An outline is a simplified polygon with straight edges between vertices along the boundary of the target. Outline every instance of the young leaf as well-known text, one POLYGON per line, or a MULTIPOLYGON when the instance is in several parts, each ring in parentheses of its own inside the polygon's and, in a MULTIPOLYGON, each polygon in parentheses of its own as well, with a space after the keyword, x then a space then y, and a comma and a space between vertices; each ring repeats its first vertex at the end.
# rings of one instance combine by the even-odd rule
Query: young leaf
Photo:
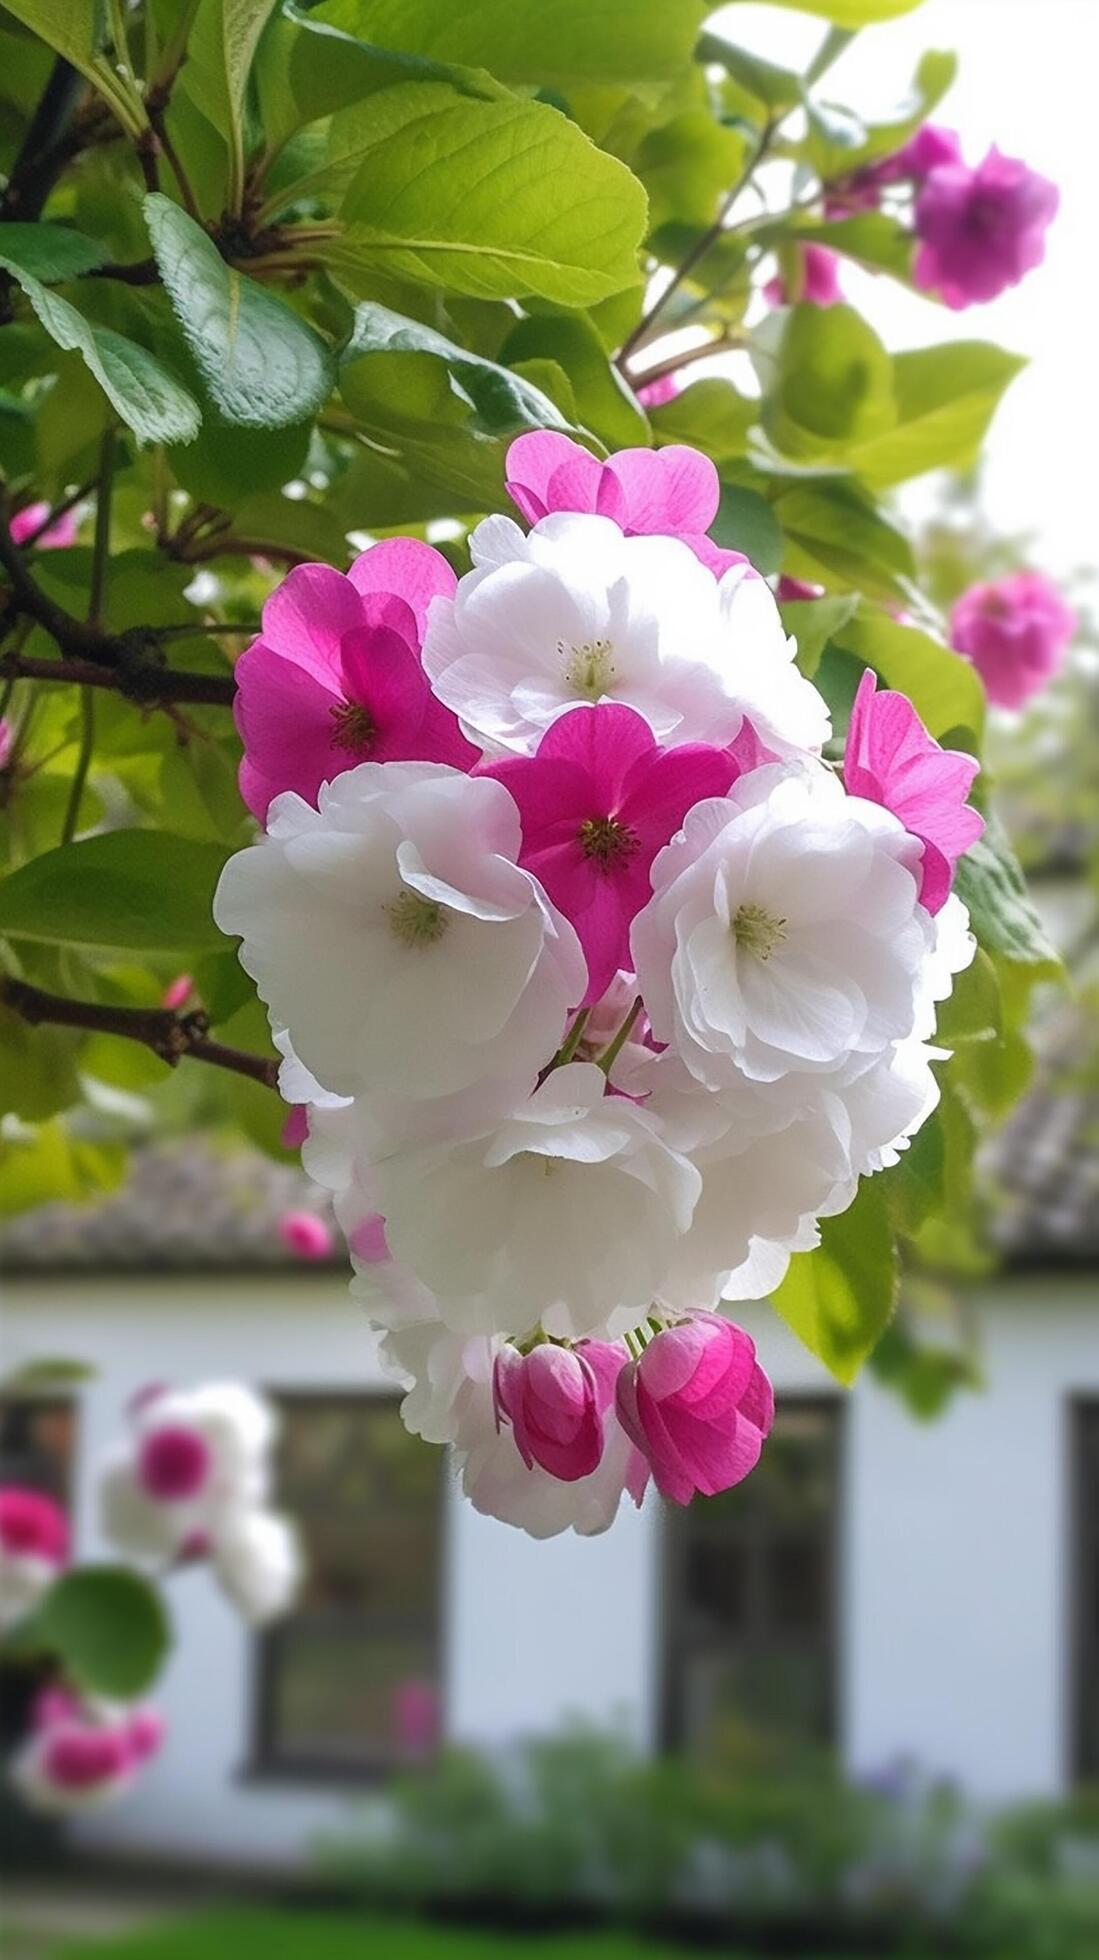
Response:
POLYGON ((967 729, 979 733, 984 721, 985 701, 981 682, 970 663, 922 630, 895 620, 887 614, 864 606, 838 633, 839 643, 867 666, 872 667, 886 686, 907 693, 931 733, 939 740, 949 730, 967 729))
POLYGON ((481 298, 540 297, 568 307, 584 307, 636 282, 638 251, 647 220, 644 191, 624 165, 596 149, 575 125, 543 103, 527 100, 481 102, 464 99, 442 83, 398 85, 371 98, 374 138, 340 208, 347 232, 325 250, 329 263, 343 272, 399 276, 481 298))
MULTIPOLYGON (((501 365, 466 350, 433 329, 378 304, 365 302, 356 309, 353 334, 341 357, 344 370, 362 358, 385 352, 416 352, 430 355, 444 363, 456 396, 464 397, 475 414, 476 425, 487 434, 517 433, 525 429, 546 428, 564 431, 569 425, 550 400, 537 389, 501 365)), ((607 365, 600 351, 602 366, 607 365)))
POLYGON ((668 85, 689 64, 697 32, 707 8, 696 0, 613 0, 554 0, 553 6, 515 4, 515 0, 477 0, 477 4, 454 5, 454 0, 329 0, 316 11, 317 19, 361 36, 377 46, 488 68, 504 82, 566 89, 579 82, 668 85))
POLYGON ((886 1192, 878 1178, 862 1179, 855 1201, 844 1214, 821 1221, 821 1245, 813 1251, 793 1255, 788 1273, 772 1297, 773 1306, 810 1351, 843 1383, 849 1386, 888 1323, 896 1303, 898 1267, 886 1192))
POLYGON ((161 1668, 171 1641, 170 1625, 160 1594, 139 1574, 125 1566, 85 1565, 64 1574, 55 1581, 34 1613, 30 1633, 61 1659, 66 1677, 85 1693, 123 1699, 134 1698, 148 1689, 161 1668))
POLYGON ((156 831, 116 830, 65 845, 29 861, 0 882, 0 933, 58 945, 189 952, 224 947, 224 940, 211 920, 213 889, 228 852, 223 847, 156 831))
POLYGON ((277 428, 297 423, 316 413, 328 398, 335 378, 334 356, 322 338, 278 297, 225 262, 208 233, 167 197, 151 192, 143 204, 157 265, 180 325, 211 396, 226 421, 250 427, 277 428))
POLYGON ((912 11, 921 4, 923 0, 770 0, 773 4, 822 17, 840 27, 856 29, 897 18, 912 11))
POLYGON ((964 342, 900 353, 893 358, 893 378, 897 415, 896 425, 885 433, 853 447, 848 460, 856 475, 878 492, 941 467, 964 471, 973 465, 1004 390, 1026 364, 1024 359, 992 344, 964 342))
POLYGON ((21 267, 15 259, 0 258, 0 263, 17 279, 45 331, 61 348, 78 353, 122 420, 142 442, 189 442, 197 433, 201 419, 199 405, 168 368, 142 346, 109 328, 92 326, 76 308, 21 267))
POLYGON ((1062 972, 1061 963, 1028 896, 1023 872, 999 823, 992 818, 983 835, 959 862, 954 886, 969 910, 972 927, 984 949, 1017 965, 1041 969, 1044 976, 1056 979, 1062 972))

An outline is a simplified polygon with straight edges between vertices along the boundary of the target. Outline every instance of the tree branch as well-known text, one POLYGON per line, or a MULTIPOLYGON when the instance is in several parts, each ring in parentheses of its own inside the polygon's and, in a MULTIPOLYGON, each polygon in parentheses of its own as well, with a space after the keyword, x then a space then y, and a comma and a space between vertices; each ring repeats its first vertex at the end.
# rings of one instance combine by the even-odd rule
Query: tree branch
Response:
POLYGON ((4 678, 62 682, 123 693, 137 705, 153 707, 173 705, 208 705, 231 706, 237 690, 234 676, 180 671, 149 665, 146 670, 134 669, 126 676, 87 661, 39 659, 12 654, 0 659, 0 673, 4 678))
POLYGON ((38 218, 61 169, 75 150, 69 127, 76 105, 85 86, 84 78, 60 55, 54 64, 13 165, 0 201, 0 221, 33 221, 38 218))
POLYGON ((176 1066, 181 1059, 192 1058, 246 1077, 274 1089, 277 1085, 279 1062, 227 1046, 208 1037, 209 1018, 199 1010, 183 1013, 168 1009, 128 1008, 58 997, 16 977, 0 978, 0 1001, 31 1026, 47 1024, 124 1037, 143 1044, 170 1066, 176 1066))

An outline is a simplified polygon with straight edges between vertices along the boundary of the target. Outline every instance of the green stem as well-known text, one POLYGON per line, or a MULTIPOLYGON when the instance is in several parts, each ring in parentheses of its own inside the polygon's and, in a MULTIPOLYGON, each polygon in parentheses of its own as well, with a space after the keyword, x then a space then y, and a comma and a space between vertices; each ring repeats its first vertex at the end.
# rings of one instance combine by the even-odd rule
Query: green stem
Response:
POLYGON ((628 1013, 609 1045, 597 1059, 597 1064, 609 1078, 614 1063, 629 1037, 644 1005, 639 995, 634 1001, 628 1013))
POLYGON ((62 828, 60 841, 63 845, 71 842, 76 834, 80 810, 92 756, 95 735, 94 698, 92 689, 86 686, 80 689, 82 728, 79 751, 62 828))
POLYGON ((581 1042, 590 1014, 590 1008, 584 1008, 578 1012, 565 1040, 555 1056, 551 1067, 564 1066, 572 1060, 581 1042))
MULTIPOLYGON (((87 624, 97 631, 102 627, 109 559, 112 497, 115 453, 115 428, 111 423, 104 432, 100 449, 97 496, 87 624)), ((95 734, 94 690, 86 685, 80 688, 81 736, 77 760, 61 833, 62 845, 71 842, 77 831, 81 805, 93 754, 95 734)))

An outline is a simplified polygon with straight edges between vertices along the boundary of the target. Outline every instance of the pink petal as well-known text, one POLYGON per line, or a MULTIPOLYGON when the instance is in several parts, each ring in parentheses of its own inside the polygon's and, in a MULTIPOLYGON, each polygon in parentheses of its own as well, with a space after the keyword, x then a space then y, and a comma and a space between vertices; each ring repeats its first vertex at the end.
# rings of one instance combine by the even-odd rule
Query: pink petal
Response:
POLYGON ((601 703, 574 709, 559 717, 544 734, 537 752, 537 761, 571 761, 585 771, 598 798, 599 809, 585 814, 613 814, 627 773, 642 759, 659 754, 651 728, 643 716, 624 704, 601 703))
POLYGON ((739 765, 730 753, 705 744, 685 744, 671 750, 654 749, 635 763, 625 778, 616 813, 642 841, 650 858, 673 836, 694 804, 706 798, 724 796, 741 772, 739 765))
POLYGON ((719 579, 732 568, 743 565, 749 567, 746 576, 756 578, 760 576, 744 553, 720 547, 704 534, 680 533, 681 541, 689 547, 697 558, 719 579))
POLYGON ((361 621, 361 606, 354 586, 348 578, 328 565, 311 564, 295 567, 264 603, 262 639, 270 649, 313 675, 318 680, 330 684, 339 670, 339 648, 342 635, 361 621))
POLYGON ((552 511, 562 509, 593 513, 596 509, 603 466, 587 451, 564 435, 548 431, 533 431, 519 437, 509 446, 505 462, 505 476, 508 493, 529 523, 535 523, 552 511), (555 494, 570 499, 564 503, 551 500, 550 484, 556 474, 559 478, 555 494))
POLYGON ((620 482, 626 498, 626 530, 639 535, 705 534, 716 515, 720 496, 720 484, 715 464, 700 452, 683 445, 671 445, 660 450, 626 449, 611 457, 605 468, 620 482))
POLYGON ((456 574, 442 554, 426 543, 410 538, 393 538, 380 541, 359 556, 350 567, 347 579, 360 594, 392 594, 404 600, 415 616, 418 639, 422 642, 430 602, 435 596, 451 597, 456 587, 456 574))
POLYGON ((313 803, 320 785, 349 764, 333 745, 332 709, 340 704, 338 658, 320 679, 306 667, 276 653, 264 640, 258 640, 240 657, 235 668, 238 690, 234 703, 234 717, 246 751, 240 774, 241 795, 253 813, 263 822, 273 795, 291 789, 313 803))

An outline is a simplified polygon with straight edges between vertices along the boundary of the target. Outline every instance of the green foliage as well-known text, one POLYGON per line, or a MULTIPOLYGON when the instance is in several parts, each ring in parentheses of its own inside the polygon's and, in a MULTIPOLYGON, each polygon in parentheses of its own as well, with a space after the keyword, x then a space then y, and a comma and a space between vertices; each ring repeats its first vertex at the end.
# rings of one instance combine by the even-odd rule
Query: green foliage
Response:
POLYGON ((20 1623, 17 1640, 22 1651, 46 1651, 60 1660, 67 1679, 85 1694, 131 1700, 148 1689, 164 1662, 171 1640, 170 1626, 159 1592, 127 1566, 85 1565, 60 1575, 29 1618, 20 1623))
POLYGON ((821 1221, 821 1244, 814 1252, 794 1254, 788 1273, 772 1296, 772 1304, 809 1350, 817 1356, 841 1382, 849 1385, 891 1318, 897 1297, 898 1267, 884 1179, 863 1179, 853 1204, 839 1216, 821 1221))
POLYGON ((56 945, 187 952, 218 948, 224 944, 209 915, 214 888, 227 852, 219 846, 159 831, 115 830, 74 842, 32 859, 0 882, 0 930, 15 939, 28 939, 56 945))

